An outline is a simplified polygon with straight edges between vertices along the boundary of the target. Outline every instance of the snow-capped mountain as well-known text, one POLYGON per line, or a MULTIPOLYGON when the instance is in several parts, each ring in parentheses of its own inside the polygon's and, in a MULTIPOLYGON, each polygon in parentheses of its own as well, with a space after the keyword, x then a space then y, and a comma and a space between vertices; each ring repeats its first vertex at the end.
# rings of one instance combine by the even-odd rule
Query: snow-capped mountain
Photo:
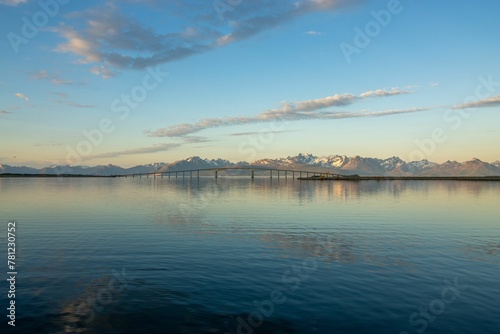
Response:
POLYGON ((126 169, 115 165, 109 164, 107 165, 100 165, 91 167, 87 166, 80 166, 60 165, 56 165, 40 169, 37 174, 68 174, 91 175, 111 175, 124 174, 126 169))
POLYGON ((332 168, 340 168, 346 164, 350 159, 346 156, 341 156, 335 155, 320 157, 315 156, 311 154, 304 153, 300 153, 296 156, 292 157, 289 156, 285 158, 271 159, 264 159, 258 160, 252 163, 252 165, 267 166, 280 166, 287 167, 285 166, 305 165, 321 167, 332 168))
POLYGON ((35 174, 39 173, 39 170, 34 168, 22 166, 11 166, 3 164, 0 164, 0 173, 8 173, 27 174, 35 174))
POLYGON ((174 162, 170 164, 166 164, 157 171, 162 172, 169 171, 188 170, 199 169, 221 167, 227 167, 236 165, 235 163, 231 163, 230 161, 222 159, 203 159, 198 156, 194 156, 183 160, 179 160, 174 162))
POLYGON ((414 175, 431 176, 485 176, 500 175, 500 163, 498 162, 491 164, 475 159, 462 163, 448 161, 442 164, 440 164, 426 160, 407 162, 398 157, 392 157, 385 159, 368 158, 357 156, 351 157, 336 155, 317 157, 313 155, 301 153, 294 157, 281 158, 275 159, 261 159, 251 164, 256 165, 270 167, 298 169, 298 168, 305 169, 313 167, 317 169, 320 168, 334 173, 347 174, 390 176, 410 176, 414 175))
POLYGON ((424 175, 455 176, 483 176, 500 175, 500 168, 495 166, 492 164, 487 163, 475 158, 471 160, 461 163, 454 161, 448 161, 442 164, 439 164, 432 168, 422 173, 424 175))
POLYGON ((411 170, 415 170, 400 158, 394 157, 384 160, 380 159, 366 158, 356 156, 351 158, 344 155, 334 155, 318 157, 310 154, 298 154, 297 156, 277 159, 262 159, 254 162, 253 165, 266 166, 273 166, 281 168, 300 168, 311 167, 327 169, 333 172, 353 174, 352 173, 363 175, 386 175, 390 173, 397 175, 411 174, 411 170), (399 172, 399 169, 403 169, 403 172, 399 172))
POLYGON ((164 166, 169 165, 163 162, 157 162, 153 163, 144 165, 140 165, 126 169, 121 173, 116 173, 119 174, 135 174, 148 173, 155 172, 161 170, 164 166))
POLYGON ((206 159, 196 156, 170 163, 159 162, 126 168, 114 165, 84 166, 72 166, 66 165, 52 166, 39 169, 23 166, 19 167, 0 164, 0 174, 6 173, 17 174, 67 174, 90 175, 101 175, 105 176, 172 171, 238 166, 257 166, 273 168, 318 171, 328 171, 332 173, 387 176, 500 176, 500 161, 488 163, 475 158, 467 162, 447 161, 440 164, 426 160, 407 162, 398 157, 392 157, 385 159, 369 158, 357 156, 349 157, 342 155, 316 156, 306 153, 301 153, 296 156, 289 156, 284 158, 266 159, 261 159, 251 163, 242 161, 236 163, 221 159, 206 159))
POLYGON ((369 175, 383 175, 386 173, 386 169, 382 166, 378 159, 368 158, 363 158, 359 156, 354 157, 349 159, 349 161, 340 169, 345 170, 354 171, 358 174, 369 175))

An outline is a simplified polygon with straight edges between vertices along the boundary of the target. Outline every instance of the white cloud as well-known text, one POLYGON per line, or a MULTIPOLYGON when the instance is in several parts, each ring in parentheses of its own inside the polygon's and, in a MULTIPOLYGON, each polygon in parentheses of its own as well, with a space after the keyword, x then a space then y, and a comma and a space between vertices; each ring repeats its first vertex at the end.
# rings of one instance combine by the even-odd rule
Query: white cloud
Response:
POLYGON ((61 100, 53 100, 53 102, 60 104, 64 104, 72 107, 79 108, 92 108, 96 106, 92 105, 87 105, 78 103, 73 101, 61 100))
POLYGON ((71 85, 75 84, 70 80, 67 80, 58 78, 53 78, 49 81, 53 84, 56 85, 71 85))
POLYGON ((361 99, 392 96, 409 93, 395 88, 391 90, 376 90, 363 93, 358 96, 351 94, 337 94, 323 98, 289 103, 285 103, 279 108, 266 111, 254 116, 246 117, 206 118, 194 123, 184 123, 154 130, 148 130, 144 132, 151 137, 181 137, 201 131, 205 129, 227 126, 248 124, 277 121, 293 121, 315 119, 322 119, 326 120, 347 118, 368 117, 376 117, 429 110, 429 108, 395 109, 387 110, 376 112, 353 112, 321 111, 319 110, 329 107, 339 107, 352 104, 361 99))
POLYGON ((388 96, 393 96, 400 95, 409 94, 409 92, 404 90, 401 90, 397 88, 394 88, 390 90, 385 90, 377 89, 379 90, 370 91, 360 94, 360 98, 383 97, 388 96))
POLYGON ((50 74, 45 70, 38 70, 40 71, 31 72, 31 78, 35 80, 47 80, 51 82, 53 84, 57 86, 66 85, 64 86, 75 85, 81 85, 84 83, 75 83, 74 81, 60 78, 58 75, 54 74, 50 74))
POLYGON ((493 107, 500 106, 500 95, 487 99, 480 100, 473 102, 461 104, 453 107, 453 109, 461 109, 472 108, 489 107, 493 107))
POLYGON ((205 137, 199 136, 186 136, 182 138, 185 143, 187 144, 200 143, 213 141, 205 137))
POLYGON ((89 160, 105 158, 113 158, 125 155, 132 155, 152 153, 167 151, 182 145, 178 143, 167 143, 165 144, 160 144, 147 147, 123 150, 103 153, 86 156, 83 160, 89 160))
POLYGON ((13 6, 17 6, 28 2, 28 0, 0 0, 0 4, 4 5, 13 6))
POLYGON ((323 35, 323 33, 319 31, 312 30, 308 30, 310 31, 307 31, 303 33, 302 34, 302 35, 315 36, 319 36, 323 35))
POLYGON ((361 99, 394 96, 398 95, 409 94, 408 91, 398 89, 397 87, 390 90, 384 90, 380 89, 363 93, 358 96, 346 93, 342 94, 337 94, 321 98, 295 102, 283 103, 282 107, 277 109, 272 110, 269 112, 279 112, 277 113, 293 111, 312 111, 335 106, 346 106, 355 103, 361 99))
POLYGON ((56 51, 66 53, 73 53, 84 57, 78 62, 83 63, 87 63, 98 62, 102 60, 101 56, 97 50, 98 48, 98 42, 87 39, 79 34, 77 31, 65 26, 56 29, 61 35, 67 39, 67 42, 57 46, 56 51))
POLYGON ((309 31, 302 33, 302 35, 317 36, 323 35, 323 33, 322 32, 314 31, 309 31))
POLYGON ((116 76, 116 73, 104 66, 98 66, 91 68, 90 72, 95 75, 100 75, 103 79, 107 79, 116 76))
POLYGON ((61 98, 68 98, 68 94, 61 92, 52 92, 52 94, 59 96, 61 98))
POLYGON ((25 94, 21 93, 16 93, 15 96, 24 100, 27 102, 29 102, 29 99, 25 94))
POLYGON ((208 118, 192 124, 187 123, 176 125, 166 128, 162 128, 152 131, 148 130, 144 132, 151 137, 181 137, 195 133, 206 129, 238 125, 278 121, 276 122, 285 121, 315 120, 328 120, 354 118, 369 117, 379 117, 386 116, 419 112, 430 110, 430 108, 411 108, 409 109, 394 109, 372 112, 338 112, 334 111, 312 112, 292 112, 280 114, 278 113, 273 114, 263 113, 253 117, 228 117, 223 119, 217 118, 208 118))
POLYGON ((197 1, 187 0, 180 3, 174 1, 162 2, 152 0, 147 3, 152 6, 146 6, 138 1, 129 0, 132 6, 140 6, 141 11, 150 11, 151 15, 164 14, 181 16, 186 22, 183 28, 176 31, 164 31, 165 27, 155 29, 144 22, 140 22, 130 15, 125 16, 120 9, 120 1, 111 1, 90 10, 69 15, 75 22, 51 29, 61 35, 66 41, 57 46, 55 50, 80 56, 79 63, 100 63, 107 66, 122 68, 144 68, 181 59, 215 49, 237 41, 243 40, 281 24, 313 12, 334 10, 360 1, 344 0, 308 0, 286 1, 262 0, 244 1, 231 11, 224 12, 224 16, 228 24, 221 25, 219 16, 213 5, 213 1, 197 1), (85 28, 76 30, 76 26, 85 28))
POLYGON ((49 75, 48 75, 47 71, 43 70, 38 70, 40 71, 30 72, 32 79, 37 80, 41 79, 48 78, 49 75))
POLYGON ((334 94, 336 95, 329 96, 322 98, 302 101, 289 103, 284 103, 282 107, 278 109, 272 110, 272 112, 278 112, 301 111, 309 111, 321 109, 334 106, 343 106, 351 104, 359 98, 354 95, 350 94, 334 94))

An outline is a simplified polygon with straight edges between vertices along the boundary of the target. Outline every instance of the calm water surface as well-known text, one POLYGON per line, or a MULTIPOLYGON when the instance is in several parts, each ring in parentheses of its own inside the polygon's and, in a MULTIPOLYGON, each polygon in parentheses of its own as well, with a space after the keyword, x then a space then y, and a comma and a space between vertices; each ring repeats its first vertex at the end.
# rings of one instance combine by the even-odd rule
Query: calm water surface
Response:
MULTIPOLYGON (((425 333, 500 333, 500 205, 500 183, 412 181, 319 182, 277 179, 202 178, 198 179, 69 179, 0 179, 1 255, 0 270, 6 274, 7 221, 17 221, 16 329, 10 332, 25 333, 425 333)), ((3 279, 0 295, 3 322, 6 329, 7 285, 3 279)))

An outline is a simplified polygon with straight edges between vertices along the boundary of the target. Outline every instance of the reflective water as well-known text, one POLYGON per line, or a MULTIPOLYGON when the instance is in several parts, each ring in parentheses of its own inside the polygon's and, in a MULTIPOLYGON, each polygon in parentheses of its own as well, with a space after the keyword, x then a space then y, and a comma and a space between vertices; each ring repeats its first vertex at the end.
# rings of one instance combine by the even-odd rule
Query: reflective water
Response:
MULTIPOLYGON (((199 179, 64 179, 0 179, 1 259, 0 271, 6 273, 7 221, 17 221, 16 333, 406 333, 498 333, 500 329, 498 301, 500 297, 500 232, 499 213, 500 183, 413 181, 322 182, 274 179, 203 178, 199 179)), ((7 284, 1 285, 0 303, 6 328, 7 284)))

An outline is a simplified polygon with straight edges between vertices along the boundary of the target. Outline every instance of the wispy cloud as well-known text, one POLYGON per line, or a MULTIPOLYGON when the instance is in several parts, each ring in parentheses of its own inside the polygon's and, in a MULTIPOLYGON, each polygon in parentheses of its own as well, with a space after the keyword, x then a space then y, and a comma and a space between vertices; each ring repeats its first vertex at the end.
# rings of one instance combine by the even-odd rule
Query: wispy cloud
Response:
POLYGON ((58 78, 53 78, 49 81, 53 84, 58 86, 61 85, 73 85, 74 83, 73 81, 69 80, 62 79, 58 78))
POLYGON ((302 33, 302 35, 315 36, 319 36, 323 35, 323 33, 318 31, 314 31, 313 30, 309 31, 302 33))
POLYGON ((359 98, 366 98, 381 97, 394 96, 407 94, 411 93, 409 91, 398 89, 400 88, 394 88, 390 90, 386 90, 378 89, 379 90, 370 91, 360 94, 359 98))
POLYGON ((155 137, 181 137, 207 129, 228 126, 277 121, 293 121, 313 119, 333 119, 363 117, 374 117, 428 110, 429 109, 420 108, 397 110, 390 110, 372 113, 362 112, 352 112, 322 111, 322 109, 330 107, 340 107, 350 105, 360 100, 368 98, 376 98, 406 94, 410 92, 394 88, 390 90, 376 90, 363 93, 358 96, 351 94, 337 94, 318 99, 306 100, 295 102, 284 102, 279 108, 268 110, 252 117, 245 117, 207 118, 195 123, 185 123, 155 130, 146 130, 145 132, 148 136, 155 137))
POLYGON ((389 90, 383 90, 381 89, 362 93, 358 96, 346 93, 342 94, 337 94, 321 98, 295 102, 289 102, 283 103, 281 108, 272 110, 269 112, 280 112, 278 113, 294 111, 312 111, 319 110, 324 108, 350 105, 362 99, 369 98, 374 98, 409 94, 410 92, 396 88, 389 90))
POLYGON ((104 66, 98 66, 91 68, 90 72, 95 75, 101 76, 104 79, 112 78, 112 77, 116 76, 116 73, 113 71, 104 66))
POLYGON ((429 86, 433 88, 434 87, 436 87, 440 85, 440 83, 438 82, 432 82, 428 84, 430 85, 429 86))
POLYGON ((66 93, 60 92, 52 92, 52 94, 56 95, 62 98, 68 98, 68 95, 66 93))
POLYGON ((358 100, 358 97, 352 94, 337 94, 321 98, 301 101, 295 102, 289 102, 283 103, 281 108, 275 109, 271 111, 275 112, 303 111, 310 111, 336 106, 346 106, 351 104, 358 100))
POLYGON ((73 82, 75 81, 60 78, 58 75, 48 73, 46 70, 38 70, 40 71, 29 72, 30 75, 33 80, 47 80, 53 84, 53 85, 60 86, 81 85, 85 84, 81 82, 73 82))
POLYGON ((152 153, 167 151, 180 146, 183 144, 175 143, 167 143, 165 144, 160 144, 146 147, 116 151, 103 153, 86 156, 83 160, 89 160, 105 158, 115 158, 120 156, 129 155, 134 155, 152 153))
POLYGON ((152 131, 148 130, 144 132, 151 137, 180 137, 195 133, 206 129, 266 122, 272 122, 310 120, 328 120, 352 118, 367 117, 377 117, 418 112, 430 110, 430 108, 412 108, 410 109, 395 109, 372 112, 338 112, 334 111, 308 112, 301 112, 293 111, 282 113, 277 113, 265 112, 253 117, 238 117, 216 118, 207 118, 192 124, 187 123, 176 125, 166 128, 162 128, 152 131))
POLYGON ((21 93, 16 93, 15 96, 26 101, 27 102, 29 102, 29 99, 25 94, 21 93))
POLYGON ((56 103, 63 104, 73 107, 78 108, 93 108, 96 106, 92 105, 87 105, 78 103, 73 101, 61 100, 51 100, 56 103))
POLYGON ((11 112, 4 110, 0 110, 0 115, 12 114, 11 113, 11 112))
POLYGON ((40 70, 38 71, 30 72, 31 78, 35 80, 44 79, 49 77, 48 72, 44 70, 40 70))
POLYGON ((199 136, 186 136, 181 139, 185 142, 183 143, 189 144, 198 143, 209 142, 214 141, 205 137, 199 136))
POLYGON ((13 6, 17 6, 28 2, 28 0, 0 0, 0 4, 4 5, 13 6))
MULTIPOLYGON (((241 136, 258 135, 262 133, 258 131, 254 131, 252 132, 242 132, 232 133, 228 135, 230 136, 241 136)), ((297 132, 297 130, 284 130, 282 131, 273 131, 273 133, 282 133, 293 132, 297 132)))
MULTIPOLYGON (((104 5, 79 13, 73 13, 70 17, 75 21, 53 29, 66 40, 56 47, 56 51, 78 55, 80 63, 94 63, 121 68, 134 68, 139 69, 181 59, 222 47, 231 43, 249 38, 261 32, 313 12, 336 10, 344 6, 350 6, 360 1, 344 0, 293 0, 284 1, 264 0, 244 1, 231 11, 225 13, 228 24, 222 24, 212 1, 201 1, 187 0, 180 3, 174 1, 164 2, 149 1, 154 6, 149 9, 156 15, 160 9, 166 15, 174 13, 189 21, 185 28, 175 31, 156 30, 146 24, 135 19, 130 14, 126 16, 121 11, 117 1, 109 1, 104 5), (83 25, 84 29, 75 28, 83 25)), ((148 10, 141 2, 141 11, 148 10)), ((127 1, 133 4, 138 1, 127 1)))
POLYGON ((453 109, 459 109, 474 108, 489 107, 493 107, 500 106, 500 95, 487 99, 480 100, 473 102, 458 105, 453 107, 453 109))

